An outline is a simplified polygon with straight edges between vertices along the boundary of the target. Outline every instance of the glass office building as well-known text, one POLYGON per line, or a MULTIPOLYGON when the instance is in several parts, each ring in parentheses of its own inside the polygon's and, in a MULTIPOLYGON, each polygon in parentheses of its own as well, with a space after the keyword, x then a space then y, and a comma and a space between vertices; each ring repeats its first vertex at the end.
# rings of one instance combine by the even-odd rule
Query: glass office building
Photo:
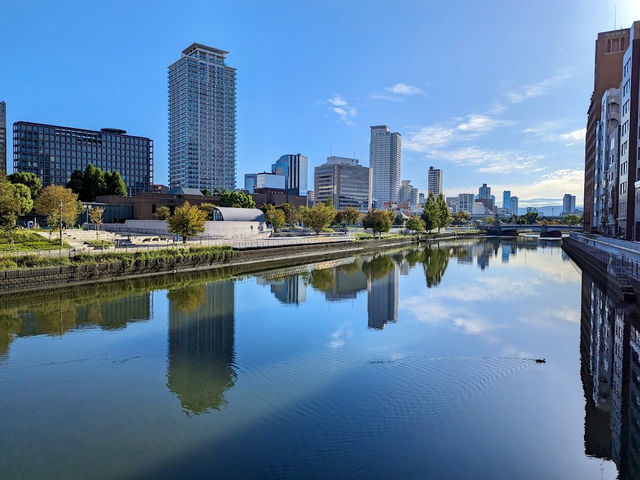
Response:
POLYGON ((180 187, 215 190, 215 188, 233 190, 236 184, 236 69, 225 65, 225 58, 228 52, 196 43, 183 50, 181 58, 168 67, 169 105, 169 182, 171 187, 180 187))
POLYGON ((285 187, 289 194, 298 195, 305 195, 307 191, 308 163, 308 159, 305 155, 299 154, 287 154, 280 157, 272 166, 272 174, 281 175, 285 177, 285 187))
POLYGON ((42 181, 44 186, 53 184, 66 185, 75 169, 84 170, 89 163, 105 171, 117 170, 121 174, 130 196, 149 191, 153 178, 153 141, 149 138, 127 135, 125 130, 105 128, 97 131, 26 122, 16 122, 13 126, 13 151, 14 171, 34 172, 42 181))

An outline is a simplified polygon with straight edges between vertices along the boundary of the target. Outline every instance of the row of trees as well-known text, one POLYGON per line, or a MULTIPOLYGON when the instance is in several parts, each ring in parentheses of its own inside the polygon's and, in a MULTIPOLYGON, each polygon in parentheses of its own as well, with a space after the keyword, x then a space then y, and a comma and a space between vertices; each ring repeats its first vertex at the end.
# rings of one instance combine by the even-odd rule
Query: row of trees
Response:
POLYGON ((77 169, 73 171, 67 186, 71 190, 78 195, 80 200, 86 202, 95 201, 97 196, 110 195, 127 196, 128 194, 126 186, 120 174, 117 170, 103 172, 101 169, 89 163, 83 171, 77 169))

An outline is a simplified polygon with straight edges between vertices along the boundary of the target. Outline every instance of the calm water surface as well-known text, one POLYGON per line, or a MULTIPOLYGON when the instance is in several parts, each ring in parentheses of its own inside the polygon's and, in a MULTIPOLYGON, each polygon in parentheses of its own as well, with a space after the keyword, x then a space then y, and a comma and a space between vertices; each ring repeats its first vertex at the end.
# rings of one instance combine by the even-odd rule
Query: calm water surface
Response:
POLYGON ((335 260, 236 278, 218 279, 210 273, 131 281, 0 300, 0 478, 272 478, 601 479, 636 478, 640 366, 633 306, 617 304, 554 244, 513 240, 458 243, 335 260))

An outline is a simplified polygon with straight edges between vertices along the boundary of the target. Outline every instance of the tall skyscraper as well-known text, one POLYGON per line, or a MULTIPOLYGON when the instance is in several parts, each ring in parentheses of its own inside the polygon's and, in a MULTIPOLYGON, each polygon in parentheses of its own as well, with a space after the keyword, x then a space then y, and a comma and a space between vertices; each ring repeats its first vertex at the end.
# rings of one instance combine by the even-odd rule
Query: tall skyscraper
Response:
POLYGON ((225 58, 228 52, 196 43, 184 49, 180 59, 168 67, 169 99, 169 182, 171 187, 179 187, 214 190, 215 188, 233 190, 236 184, 236 69, 225 65, 225 58))
POLYGON ((596 149, 596 127, 601 115, 601 99, 603 94, 607 89, 620 86, 622 75, 622 67, 623 55, 629 44, 629 28, 599 33, 595 43, 595 54, 594 87, 588 110, 585 144, 585 169, 584 192, 584 213, 583 217, 585 231, 591 231, 592 227, 594 200, 594 173, 596 149))
POLYGON ((372 187, 373 197, 378 208, 383 208, 384 204, 397 203, 401 180, 401 135, 396 132, 391 132, 388 126, 384 125, 378 126, 371 126, 370 151, 370 167, 372 170, 372 187))
POLYGON ((6 104, 3 100, 0 104, 0 173, 7 173, 7 142, 6 119, 6 104))
POLYGON ((349 158, 332 156, 327 158, 326 163, 314 169, 314 197, 317 202, 325 202, 330 198, 337 209, 342 210, 349 206, 354 207, 364 212, 370 210, 372 202, 371 193, 371 169, 358 164, 358 160, 349 158))
POLYGON ((473 213, 473 207, 475 198, 474 194, 470 193, 462 193, 458 195, 458 212, 462 212, 473 213))
POLYGON ((486 183, 485 183, 480 187, 479 188, 479 192, 478 196, 480 200, 486 199, 490 199, 491 197, 491 187, 488 187, 486 183))
POLYGON ((285 187, 289 194, 298 195, 305 195, 307 191, 308 167, 308 158, 300 153, 296 154, 287 154, 280 157, 272 166, 272 174, 281 175, 285 177, 285 187))
POLYGON ((576 203, 576 197, 577 196, 566 193, 563 197, 563 208, 562 213, 566 215, 567 214, 571 214, 575 211, 576 203))
POLYGON ((503 208, 510 211, 511 209, 511 192, 509 191, 503 191, 503 203, 502 208, 503 208))
POLYGON ((441 169, 437 169, 430 165, 428 172, 428 194, 433 193, 437 197, 441 193, 443 193, 443 182, 442 171, 441 169))
POLYGON ((34 173, 40 178, 44 186, 53 184, 66 185, 75 169, 84 170, 89 163, 105 171, 117 170, 121 175, 130 196, 149 191, 153 180, 153 142, 150 138, 127 135, 125 130, 106 128, 97 131, 19 121, 13 124, 14 170, 34 173))
POLYGON ((512 196, 510 199, 510 210, 513 215, 519 215, 519 214, 518 210, 519 206, 518 204, 519 200, 517 196, 512 196))

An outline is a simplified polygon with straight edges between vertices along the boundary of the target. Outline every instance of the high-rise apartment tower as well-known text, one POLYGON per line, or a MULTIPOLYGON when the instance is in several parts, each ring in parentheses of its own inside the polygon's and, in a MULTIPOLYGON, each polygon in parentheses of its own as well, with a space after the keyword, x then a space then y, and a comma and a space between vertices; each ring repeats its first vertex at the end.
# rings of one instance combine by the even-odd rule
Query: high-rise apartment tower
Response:
POLYGON ((443 178, 441 169, 437 169, 430 165, 428 172, 428 194, 433 193, 437 197, 441 193, 443 193, 443 178))
POLYGON ((235 188, 236 182, 236 69, 225 64, 225 58, 228 52, 196 43, 183 50, 181 58, 168 67, 169 99, 169 182, 171 187, 181 187, 213 190, 215 188, 231 190, 235 188))
POLYGON ((370 166, 372 170, 372 189, 373 197, 376 202, 377 208, 384 208, 384 204, 397 203, 401 180, 401 137, 400 133, 390 131, 389 127, 385 125, 371 126, 370 151, 370 166))

